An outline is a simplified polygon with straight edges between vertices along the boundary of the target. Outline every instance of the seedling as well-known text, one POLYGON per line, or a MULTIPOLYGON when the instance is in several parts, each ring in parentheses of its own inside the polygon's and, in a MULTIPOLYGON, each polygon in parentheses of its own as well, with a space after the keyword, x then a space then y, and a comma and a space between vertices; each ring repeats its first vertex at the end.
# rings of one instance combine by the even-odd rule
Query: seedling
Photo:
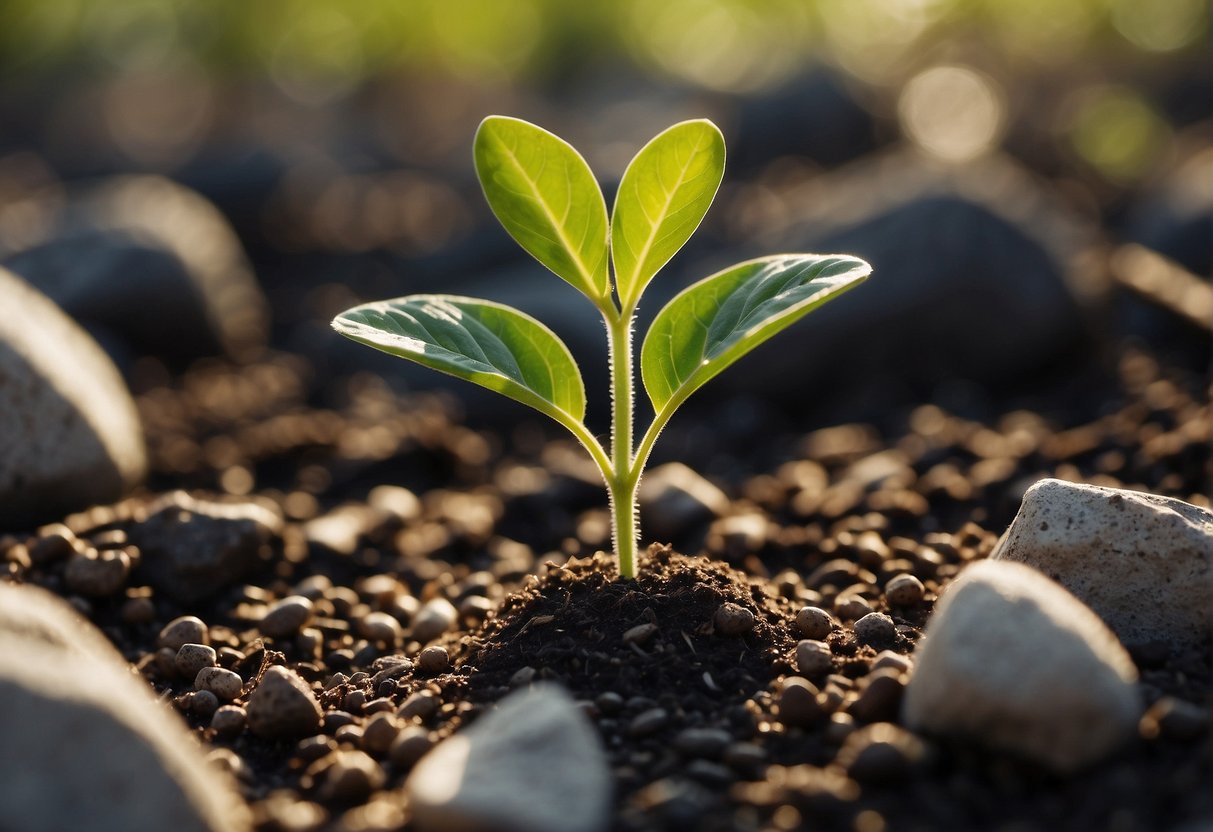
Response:
POLYGON ((634 383, 633 324, 638 304, 648 283, 687 241, 705 216, 723 178, 725 149, 722 133, 707 119, 675 124, 647 143, 626 167, 609 220, 604 197, 586 161, 573 147, 547 130, 518 119, 491 115, 480 124, 474 143, 475 168, 491 209, 512 237, 542 264, 587 296, 605 320, 609 351, 612 404, 610 452, 585 425, 586 396, 579 368, 565 344, 545 324, 511 307, 480 299, 450 295, 415 295, 357 306, 335 317, 333 327, 346 337, 495 391, 530 406, 559 422, 585 447, 601 472, 610 496, 613 541, 622 578, 634 578, 638 535, 636 499, 641 475, 656 440, 676 409, 696 390, 747 353, 822 304, 864 281, 872 270, 865 261, 842 255, 784 254, 737 263, 686 288, 658 313, 642 343, 639 372, 656 414, 637 444, 633 441, 634 383))

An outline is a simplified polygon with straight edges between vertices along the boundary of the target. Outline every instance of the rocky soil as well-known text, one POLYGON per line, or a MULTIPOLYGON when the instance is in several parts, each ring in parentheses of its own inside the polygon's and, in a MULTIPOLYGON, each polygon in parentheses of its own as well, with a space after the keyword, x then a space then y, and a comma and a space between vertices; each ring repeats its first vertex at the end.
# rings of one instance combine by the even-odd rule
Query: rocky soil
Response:
MULTIPOLYGON (((694 468, 656 467, 641 516, 666 544, 651 547, 634 582, 618 580, 610 557, 604 496, 575 447, 532 428, 471 430, 445 394, 397 394, 368 376, 322 385, 305 361, 282 354, 245 367, 213 361, 175 377, 146 362, 135 375, 152 476, 135 496, 0 539, 8 583, 45 587, 92 621, 189 731, 242 798, 196 809, 196 827, 289 830, 448 829, 460 823, 511 829, 1198 829, 1211 816, 1210 661, 1206 572, 1213 532, 1207 521, 1211 418, 1204 378, 1139 349, 1127 353, 1092 403, 963 417, 936 403, 806 433, 746 419, 731 405, 690 415, 665 441, 694 468), (1034 571, 1044 593, 1011 581, 997 561, 949 604, 957 636, 932 611, 951 582, 992 553, 1029 487, 1045 476, 1178 498, 1193 504, 1193 567, 1175 587, 1165 572, 1130 575, 1143 616, 1165 629, 1120 640, 1072 595, 1034 571), (931 659, 930 678, 959 674, 938 703, 919 674, 924 631, 942 646, 957 638, 976 658, 931 659), (973 612, 961 608, 981 591, 991 593, 973 612)), ((112 707, 131 708, 127 685, 72 659, 91 635, 76 624, 39 626, 49 639, 23 685, 92 688, 83 721, 99 725, 112 707)), ((55 700, 43 695, 24 712, 54 719, 55 700)), ((142 778, 127 784, 134 796, 158 787, 142 778)), ((24 637, 0 614, 0 637, 24 637)), ((170 768, 189 794, 192 775, 170 768)))

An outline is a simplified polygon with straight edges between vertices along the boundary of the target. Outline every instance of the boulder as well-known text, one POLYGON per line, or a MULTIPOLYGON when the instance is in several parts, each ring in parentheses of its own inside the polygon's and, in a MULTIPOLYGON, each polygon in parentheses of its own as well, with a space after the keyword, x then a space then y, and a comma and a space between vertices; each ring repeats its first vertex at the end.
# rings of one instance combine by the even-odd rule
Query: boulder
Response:
POLYGON ((511 694, 500 702, 497 709, 435 747, 418 762, 404 786, 414 813, 414 824, 420 832, 491 829, 506 832, 593 832, 606 829, 610 822, 611 774, 599 738, 586 717, 561 687, 545 684, 511 694))
POLYGON ((179 360, 222 353, 237 359, 250 357, 266 345, 268 307, 236 235, 219 212, 202 196, 158 176, 116 177, 77 191, 57 214, 49 236, 36 244, 5 256, 3 264, 42 291, 88 328, 113 336, 135 351, 179 360))
POLYGON ((1036 570, 1013 562, 985 561, 970 566, 948 587, 934 612, 916 654, 914 671, 903 698, 903 718, 912 730, 966 739, 1020 755, 1058 773, 1070 773, 1099 761, 1133 737, 1143 707, 1136 687, 1137 672, 1128 654, 1100 619, 1066 590, 1036 570))
POLYGON ((116 368, 98 345, 49 299, 7 271, 0 269, 0 292, 5 312, 0 318, 0 526, 25 527, 99 503, 114 502, 143 478, 147 465, 141 427, 133 401, 116 368))
POLYGON ((111 649, 93 649, 105 638, 60 601, 54 602, 41 593, 16 594, 6 589, 0 610, 16 604, 37 619, 37 628, 0 627, 0 797, 4 827, 39 832, 73 829, 123 830, 127 832, 239 832, 250 828, 249 812, 230 780, 212 767, 188 730, 111 649))
POLYGON ((1213 625, 1213 512, 1180 500, 1133 491, 1046 479, 1034 484, 1025 494, 1018 514, 992 553, 991 560, 1020 562, 1049 575, 1094 610, 1127 645, 1140 645, 1153 642, 1190 646, 1209 640, 1213 625))

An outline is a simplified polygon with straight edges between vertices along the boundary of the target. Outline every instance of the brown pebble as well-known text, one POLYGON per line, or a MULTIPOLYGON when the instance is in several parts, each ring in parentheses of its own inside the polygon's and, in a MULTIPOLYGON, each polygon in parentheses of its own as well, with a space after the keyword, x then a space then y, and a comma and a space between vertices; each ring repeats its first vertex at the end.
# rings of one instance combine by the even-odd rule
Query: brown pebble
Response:
POLYGON ((358 622, 358 630, 363 637, 373 642, 393 647, 400 642, 402 631, 400 623, 392 616, 383 612, 368 612, 358 622))
POLYGON ((834 604, 834 613, 844 621, 855 621, 871 613, 872 609, 870 602, 861 596, 851 594, 849 595, 839 595, 834 604))
POLYGON ((263 634, 272 638, 283 638, 296 634, 311 620, 313 613, 313 604, 311 600, 301 595, 294 595, 281 599, 272 605, 260 622, 260 628, 263 634))
POLYGON ((450 670, 450 658, 446 648, 439 645, 432 645, 422 650, 418 657, 418 667, 423 672, 431 675, 444 673, 450 670))
POLYGON ((369 720, 363 730, 361 746, 364 751, 376 756, 382 756, 388 752, 401 729, 399 718, 389 712, 379 712, 369 720))
POLYGON ((424 720, 432 716, 437 712, 441 701, 432 692, 424 690, 415 693, 406 698, 397 711, 398 715, 407 718, 418 718, 424 720))
POLYGON ((201 690, 190 693, 189 708, 192 713, 205 718, 211 717, 218 710, 220 703, 215 694, 210 691, 205 690, 201 690))
POLYGON ((877 655, 871 666, 871 670, 878 670, 884 668, 891 668, 907 674, 912 668, 912 661, 907 657, 891 650, 882 650, 877 655))
POLYGON ((234 705, 224 705, 216 710, 211 719, 210 725, 220 736, 232 737, 242 732, 246 723, 246 714, 244 708, 234 705))
POLYGON ((354 750, 338 751, 333 761, 325 771, 322 784, 318 793, 319 799, 346 802, 362 802, 373 792, 381 787, 385 781, 385 775, 379 764, 364 752, 354 750))
POLYGON ((733 637, 743 636, 752 631, 755 625, 755 616, 750 610, 735 603, 726 602, 717 609, 713 617, 713 621, 716 632, 724 636, 733 637))
POLYGON ((33 563, 43 565, 62 559, 75 552, 82 552, 86 547, 67 526, 60 524, 52 524, 39 530, 40 535, 38 539, 29 549, 29 557, 33 563))
POLYGON ((624 643, 642 645, 648 642, 658 631, 658 625, 648 622, 631 627, 622 634, 622 640, 624 643))
POLYGON ((155 605, 151 599, 143 596, 128 599, 123 605, 121 612, 121 616, 124 623, 132 625, 148 624, 156 618, 155 605))
POLYGON ((197 689, 211 691, 220 701, 229 702, 239 697, 243 687, 243 681, 239 674, 233 671, 218 667, 208 666, 200 669, 195 678, 194 684, 197 689))
POLYGON ((160 631, 156 645, 161 648, 169 648, 175 652, 186 643, 203 644, 209 644, 207 625, 200 619, 194 616, 183 616, 172 620, 160 631))
POLYGON ((833 629, 834 621, 831 615, 823 609, 813 606, 808 606, 801 609, 797 614, 795 621, 797 628, 805 639, 824 640, 833 629))
POLYGON ((777 709, 780 722, 791 727, 805 727, 820 721, 825 715, 817 699, 817 689, 806 679, 794 676, 784 679, 778 698, 777 709))
POLYGON ((925 754, 925 744, 915 735, 891 723, 881 722, 858 729, 848 736, 838 754, 837 761, 855 780, 877 784, 896 782, 905 778, 913 767, 925 754))
POLYGON ((194 680, 202 669, 215 666, 218 657, 215 649, 204 644, 183 644, 178 650, 174 659, 174 666, 178 674, 184 678, 194 680))
POLYGON ((109 551, 102 553, 91 549, 84 553, 76 553, 71 556, 64 571, 65 582, 70 591, 87 597, 98 598, 110 596, 120 591, 125 585, 131 569, 130 557, 123 551, 109 551))
POLYGON ((799 642, 796 649, 796 662, 800 673, 811 677, 825 675, 831 671, 833 663, 833 657, 829 645, 823 641, 806 639, 799 642))
POLYGON ((404 769, 410 768, 430 750, 434 744, 427 730, 418 726, 409 726, 400 731, 395 738, 389 751, 389 758, 393 764, 404 769))
POLYGON ((899 574, 887 582, 885 589, 885 597, 890 605, 906 607, 913 606, 922 601, 925 591, 925 587, 921 580, 911 574, 899 574))
POLYGON ((905 685, 901 672, 891 668, 885 668, 871 672, 866 678, 866 683, 860 695, 847 709, 855 718, 863 722, 891 721, 896 719, 905 685))
POLYGON ((302 737, 317 732, 322 722, 321 709, 308 684, 295 673, 281 666, 273 666, 266 670, 260 682, 250 696, 246 710, 250 729, 259 736, 269 739, 302 737))

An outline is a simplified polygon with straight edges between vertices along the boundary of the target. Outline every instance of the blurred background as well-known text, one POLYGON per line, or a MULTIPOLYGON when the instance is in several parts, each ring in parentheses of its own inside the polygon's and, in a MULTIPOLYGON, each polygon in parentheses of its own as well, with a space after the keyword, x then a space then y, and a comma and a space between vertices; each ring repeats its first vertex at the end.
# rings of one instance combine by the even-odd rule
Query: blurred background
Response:
MULTIPOLYGON (((937 401, 959 411, 1000 410, 1017 395, 1045 389, 1078 391, 1132 341, 1193 369, 1207 367, 1213 227, 1213 76, 1210 72, 1210 8, 1206 0, 677 0, 568 3, 561 0, 109 0, 8 0, 0 5, 0 263, 42 289, 85 324, 140 392, 208 355, 241 365, 283 355, 302 357, 319 386, 363 372, 378 373, 395 389, 443 385, 443 379, 345 342, 327 329, 330 317, 353 303, 426 290, 475 294, 520 306, 552 323, 582 361, 591 390, 591 426, 605 429, 605 343, 592 309, 514 245, 491 217, 474 177, 470 144, 479 121, 490 112, 527 117, 581 148, 603 182, 608 200, 628 159, 647 139, 678 119, 708 116, 722 127, 730 149, 724 187, 701 232, 653 285, 642 308, 642 326, 678 288, 734 261, 777 251, 844 251, 874 263, 874 280, 772 343, 703 393, 705 408, 729 402, 730 419, 780 418, 802 426, 877 415, 898 403, 937 401)), ((461 387, 472 422, 525 414, 461 387)))

